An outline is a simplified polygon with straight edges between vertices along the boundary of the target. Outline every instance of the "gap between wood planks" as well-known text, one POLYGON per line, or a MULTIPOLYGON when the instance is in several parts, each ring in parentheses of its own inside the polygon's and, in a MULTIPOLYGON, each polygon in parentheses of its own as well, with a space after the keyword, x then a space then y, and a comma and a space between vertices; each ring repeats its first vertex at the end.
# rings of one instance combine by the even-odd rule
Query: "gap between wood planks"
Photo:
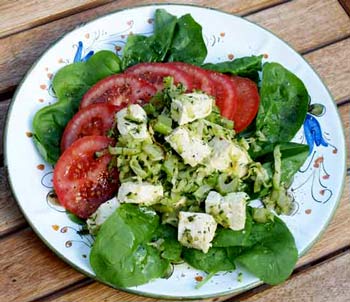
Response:
MULTIPOLYGON (((17 30, 15 29, 11 31, 0 36, 0 38, 5 38, 12 35, 24 32, 55 21, 69 16, 73 16, 77 14, 88 10, 105 6, 107 6, 114 0, 107 0, 103 1, 97 1, 93 3, 89 3, 81 6, 72 8, 57 14, 53 14, 46 17, 42 17, 39 21, 34 22, 30 25, 18 26, 17 30)), ((268 3, 265 5, 261 5, 255 8, 251 9, 247 9, 241 13, 237 12, 238 15, 245 17, 255 13, 263 10, 272 8, 286 3, 293 0, 276 0, 276 3, 268 3)), ((149 1, 139 1, 142 2, 136 5, 165 4, 169 1, 159 1, 156 3, 149 1)), ((200 3, 193 3, 190 0, 188 3, 196 6, 200 6, 200 3)), ((187 4, 175 1, 171 4, 187 4)), ((128 4, 124 7, 133 7, 128 4)))
POLYGON ((45 17, 40 17, 36 20, 28 21, 28 24, 24 25, 16 25, 17 29, 8 30, 0 36, 1 38, 5 38, 10 36, 14 34, 20 33, 46 24, 69 16, 102 6, 114 1, 115 0, 96 0, 98 1, 87 3, 83 3, 79 6, 68 8, 64 11, 59 12, 55 14, 48 15, 45 17))
POLYGON ((345 11, 348 15, 350 18, 350 1, 348 0, 338 0, 338 1, 341 5, 345 11))
POLYGON ((311 53, 326 47, 330 46, 339 42, 341 42, 349 38, 350 36, 350 34, 343 37, 335 39, 326 43, 324 43, 303 52, 299 52, 299 54, 303 55, 303 56, 311 53))

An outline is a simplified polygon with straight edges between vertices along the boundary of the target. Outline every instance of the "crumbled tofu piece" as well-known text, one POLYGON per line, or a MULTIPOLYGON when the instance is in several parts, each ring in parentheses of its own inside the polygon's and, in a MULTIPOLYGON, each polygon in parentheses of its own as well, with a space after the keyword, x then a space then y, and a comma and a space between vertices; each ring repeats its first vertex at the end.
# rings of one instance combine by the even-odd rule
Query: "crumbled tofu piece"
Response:
POLYGON ((207 144, 197 137, 191 134, 186 128, 178 127, 168 136, 164 138, 171 146, 183 159, 185 163, 190 165, 193 167, 201 163, 209 156, 211 152, 211 148, 207 144))
POLYGON ((208 195, 205 202, 205 207, 206 213, 211 214, 219 224, 226 228, 229 228, 236 231, 244 229, 245 225, 246 217, 246 202, 250 197, 244 192, 236 192, 230 193, 225 196, 221 195, 215 191, 211 191, 208 195))
POLYGON ((235 143, 223 138, 214 137, 209 143, 209 145, 212 149, 211 155, 208 159, 207 167, 209 171, 218 171, 231 173, 241 178, 245 176, 248 172, 248 165, 251 161, 248 153, 246 149, 235 143))
POLYGON ((209 142, 209 146, 212 147, 212 153, 210 157, 209 158, 208 167, 214 170, 220 171, 224 171, 228 170, 231 166, 232 158, 231 159, 232 147, 232 142, 229 141, 225 139, 221 139, 217 137, 215 137, 209 142))
POLYGON ((214 99, 206 94, 202 93, 198 93, 194 92, 195 93, 189 93, 183 94, 172 100, 171 107, 171 115, 172 119, 176 121, 179 125, 183 125, 201 118, 205 118, 207 116, 212 112, 212 108, 214 99))
POLYGON ((100 227, 114 212, 119 206, 120 204, 116 197, 115 197, 100 205, 96 211, 87 219, 87 224, 89 232, 93 235, 97 234, 100 227))
POLYGON ((233 163, 232 168, 234 172, 237 176, 241 178, 245 176, 248 172, 248 165, 251 161, 250 157, 246 149, 243 148, 237 144, 232 143, 232 149, 231 154, 233 163))
POLYGON ((118 200, 122 203, 130 203, 143 204, 147 206, 150 205, 156 204, 163 195, 163 187, 160 185, 153 185, 149 183, 145 182, 141 183, 131 182, 126 182, 121 184, 118 191, 118 200))
POLYGON ((121 135, 130 134, 133 138, 137 139, 144 140, 150 137, 150 136, 147 130, 147 114, 139 104, 133 104, 117 112, 116 116, 117 118, 117 128, 121 135))
POLYGON ((211 241, 213 240, 217 226, 215 219, 210 215, 205 213, 183 212, 182 211, 179 213, 178 236, 178 240, 183 246, 196 249, 201 250, 206 254, 211 246, 211 241))

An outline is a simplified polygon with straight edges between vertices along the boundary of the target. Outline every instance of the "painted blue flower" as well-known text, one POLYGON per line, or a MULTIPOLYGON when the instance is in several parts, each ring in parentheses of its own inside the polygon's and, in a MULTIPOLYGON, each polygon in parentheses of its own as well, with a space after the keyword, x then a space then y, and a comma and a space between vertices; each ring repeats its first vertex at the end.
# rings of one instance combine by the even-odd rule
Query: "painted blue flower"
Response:
POLYGON ((323 146, 327 147, 329 145, 328 144, 324 139, 322 135, 321 127, 319 123, 315 117, 308 113, 307 112, 306 118, 304 122, 304 129, 305 137, 310 149, 309 152, 310 153, 312 152, 315 145, 318 146, 322 145, 323 146))
POLYGON ((73 62, 84 62, 88 60, 94 53, 94 51, 89 51, 83 58, 82 56, 83 48, 83 44, 80 40, 78 43, 78 47, 75 55, 74 58, 73 62))

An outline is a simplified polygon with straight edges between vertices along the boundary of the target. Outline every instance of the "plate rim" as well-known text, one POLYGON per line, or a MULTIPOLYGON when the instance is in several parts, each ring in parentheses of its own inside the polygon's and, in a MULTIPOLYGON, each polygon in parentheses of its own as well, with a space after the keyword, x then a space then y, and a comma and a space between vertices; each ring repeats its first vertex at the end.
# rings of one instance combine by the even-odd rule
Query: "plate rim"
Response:
POLYGON ((202 6, 194 4, 162 3, 156 3, 152 4, 147 4, 135 5, 130 7, 126 7, 114 10, 85 22, 81 22, 72 29, 68 31, 51 43, 39 57, 35 61, 27 71, 17 86, 9 105, 6 115, 3 136, 3 140, 4 168, 6 177, 12 194, 22 214, 33 231, 45 244, 57 256, 66 263, 82 274, 94 280, 118 290, 146 297, 183 300, 198 300, 229 295, 236 295, 258 286, 265 282, 259 280, 243 287, 220 292, 219 294, 210 294, 194 296, 171 296, 160 294, 149 293, 135 289, 118 287, 102 280, 86 271, 68 259, 51 244, 45 238, 31 221, 22 207, 21 203, 17 197, 8 167, 7 148, 7 140, 9 129, 9 122, 13 107, 19 93, 24 83, 41 60, 51 49, 68 35, 86 25, 114 14, 125 11, 143 8, 148 8, 165 6, 186 7, 193 7, 198 9, 209 10, 215 13, 220 13, 232 17, 237 18, 256 26, 272 35, 286 45, 292 51, 304 61, 315 74, 326 90, 332 101, 330 105, 334 107, 336 115, 341 124, 341 132, 340 139, 345 147, 344 150, 344 157, 342 161, 345 168, 342 177, 342 181, 339 193, 329 216, 315 238, 298 254, 298 260, 308 252, 320 239, 326 231, 338 208, 342 197, 344 193, 347 171, 346 163, 347 153, 346 142, 345 137, 344 124, 342 120, 334 98, 328 87, 324 82, 319 74, 304 57, 287 42, 276 34, 264 27, 244 17, 215 8, 206 6, 202 6))

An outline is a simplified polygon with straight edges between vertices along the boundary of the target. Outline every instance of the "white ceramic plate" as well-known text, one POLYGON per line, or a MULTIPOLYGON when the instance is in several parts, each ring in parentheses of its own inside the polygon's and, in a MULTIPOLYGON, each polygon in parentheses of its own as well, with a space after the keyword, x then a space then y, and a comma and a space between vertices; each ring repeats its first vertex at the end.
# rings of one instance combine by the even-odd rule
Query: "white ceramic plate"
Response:
MULTIPOLYGON (((296 176, 291 189, 297 206, 294 214, 289 217, 282 217, 293 233, 300 256, 304 254, 317 240, 332 216, 340 198, 345 177, 345 147, 341 123, 332 98, 318 76, 300 55, 284 42, 268 31, 244 19, 211 9, 179 5, 154 5, 122 10, 97 19, 79 27, 67 34, 49 49, 44 54, 30 70, 21 84, 14 98, 9 112, 5 134, 5 158, 12 190, 27 220, 42 240, 59 256, 77 269, 89 276, 94 277, 88 258, 92 240, 89 236, 80 236, 77 232, 80 227, 69 219, 62 208, 50 200, 50 193, 52 189, 52 167, 40 157, 30 137, 32 118, 40 108, 56 101, 50 90, 52 76, 60 68, 76 60, 80 60, 91 51, 104 49, 115 50, 119 55, 130 32, 148 34, 152 32, 154 11, 158 8, 165 8, 170 13, 180 16, 188 12, 201 24, 208 49, 207 62, 216 62, 249 55, 266 54, 266 60, 279 62, 296 74, 304 81, 313 103, 320 103, 325 107, 322 116, 313 116, 320 125, 320 133, 313 131, 314 135, 322 135, 326 146, 314 146, 312 152, 304 165, 296 176), (77 55, 78 48, 82 51, 81 56, 77 55)), ((170 279, 159 279, 144 285, 126 289, 131 292, 154 297, 189 298, 204 298, 239 292, 258 285, 261 281, 241 268, 232 272, 218 273, 204 286, 198 290, 194 288, 196 276, 205 274, 190 268, 187 264, 177 265, 170 279), (244 274, 241 282, 237 277, 239 272, 244 274)), ((306 142, 302 128, 294 139, 298 142, 306 142)))

